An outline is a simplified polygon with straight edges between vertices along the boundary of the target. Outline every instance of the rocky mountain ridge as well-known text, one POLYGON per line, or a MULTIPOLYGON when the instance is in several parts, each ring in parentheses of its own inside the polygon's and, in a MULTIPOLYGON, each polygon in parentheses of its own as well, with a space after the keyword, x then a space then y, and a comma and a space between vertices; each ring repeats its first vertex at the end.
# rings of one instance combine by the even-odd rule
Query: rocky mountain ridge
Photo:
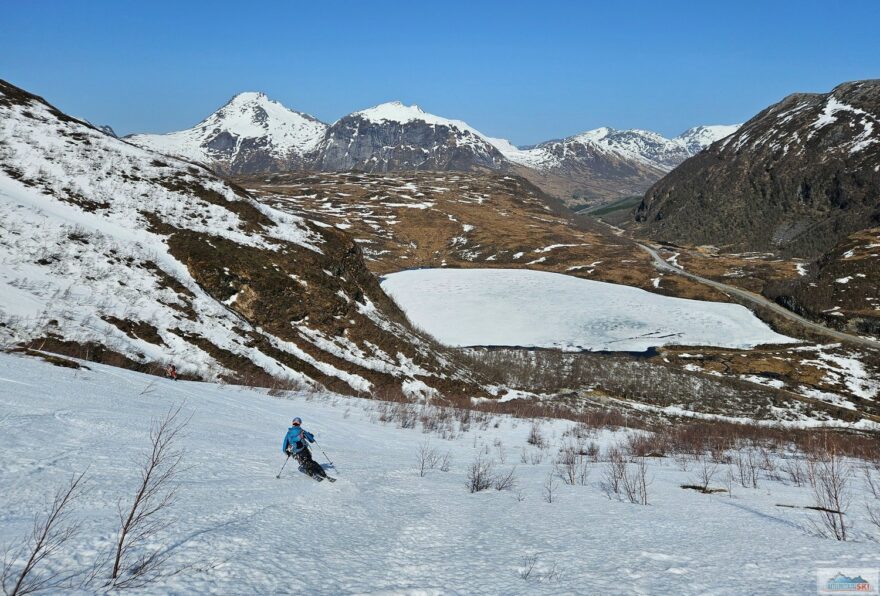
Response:
POLYGON ((205 164, 224 174, 245 174, 290 171, 354 171, 377 172, 408 171, 508 171, 521 174, 568 204, 599 202, 641 192, 675 165, 736 128, 722 126, 696 127, 671 140, 650 131, 603 128, 521 149, 506 140, 487 136, 461 120, 443 118, 395 100, 350 114, 327 126, 312 117, 283 107, 260 93, 242 93, 192 129, 162 135, 132 134, 126 140, 144 147, 205 164))

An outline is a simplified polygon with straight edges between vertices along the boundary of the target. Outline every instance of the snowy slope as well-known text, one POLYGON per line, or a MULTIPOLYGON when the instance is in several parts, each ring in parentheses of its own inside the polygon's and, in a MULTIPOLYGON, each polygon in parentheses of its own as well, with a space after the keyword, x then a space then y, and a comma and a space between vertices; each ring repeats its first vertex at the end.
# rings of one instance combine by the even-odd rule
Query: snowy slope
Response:
POLYGON ((747 348, 766 343, 789 343, 797 341, 773 331, 743 306, 667 297, 635 288, 542 271, 503 269, 418 269, 384 276, 383 288, 404 310, 411 320, 449 346, 522 346, 585 350, 643 351, 660 345, 698 345, 747 348))
MULTIPOLYGON (((90 363, 91 370, 61 369, 29 359, 0 354, 0 486, 0 543, 11 544, 31 529, 33 515, 72 473, 86 470, 90 489, 72 511, 83 527, 68 547, 46 561, 45 571, 84 569, 113 542, 117 499, 129 499, 138 474, 131 462, 143 458, 150 419, 179 404, 192 417, 182 442, 186 462, 176 503, 170 511, 174 521, 153 543, 169 552, 168 570, 192 566, 137 593, 484 594, 636 593, 641 594, 806 594, 815 591, 816 567, 880 568, 880 553, 867 536, 871 529, 862 504, 867 496, 861 483, 853 480, 854 499, 848 515, 855 528, 854 541, 840 542, 816 537, 809 528, 817 513, 778 505, 813 505, 811 489, 768 478, 760 471, 758 490, 733 485, 733 494, 704 495, 679 486, 694 481, 694 463, 686 473, 669 458, 649 458, 649 506, 609 500, 599 488, 604 463, 592 464, 586 486, 558 484, 553 504, 541 497, 560 446, 578 439, 562 436, 572 423, 546 421, 539 430, 549 444, 542 450, 526 443, 531 422, 503 417, 462 427, 454 418, 449 423, 453 440, 377 422, 380 402, 299 393, 280 400, 251 389, 161 380, 90 363), (300 416, 335 463, 336 484, 315 483, 288 465, 281 480, 274 478, 282 464, 281 441, 291 417, 300 416), (479 452, 495 461, 498 471, 516 467, 516 490, 469 494, 465 488, 466 469, 479 452), (416 470, 416 452, 425 441, 451 461, 449 471, 431 470, 421 479, 416 470), (537 558, 530 578, 522 579, 525 557, 537 558)), ((603 450, 626 433, 589 431, 583 441, 596 441, 603 450)), ((712 487, 722 487, 728 466, 721 465, 712 487)))
POLYGON ((327 126, 313 117, 287 108, 278 102, 270 99, 264 93, 246 92, 234 96, 229 102, 193 128, 166 134, 140 134, 127 137, 130 142, 142 147, 199 162, 210 164, 223 170, 232 172, 291 168, 301 165, 306 155, 315 149, 323 137, 327 126))

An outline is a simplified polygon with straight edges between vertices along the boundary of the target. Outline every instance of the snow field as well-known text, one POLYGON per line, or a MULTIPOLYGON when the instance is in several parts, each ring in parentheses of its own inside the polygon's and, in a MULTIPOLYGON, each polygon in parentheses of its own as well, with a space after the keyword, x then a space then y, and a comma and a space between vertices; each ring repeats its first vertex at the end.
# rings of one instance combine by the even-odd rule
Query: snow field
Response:
MULTIPOLYGON (((858 540, 844 543, 817 537, 808 530, 811 512, 775 505, 812 505, 810 490, 762 478, 758 489, 733 488, 733 495, 707 495, 679 488, 694 481, 694 469, 684 472, 669 458, 649 459, 648 507, 608 499, 599 488, 604 464, 593 464, 586 487, 559 484, 553 504, 542 499, 543 487, 572 422, 542 421, 539 431, 549 446, 543 450, 527 444, 532 422, 505 417, 474 419, 465 430, 456 422, 453 439, 381 423, 383 403, 324 394, 293 394, 287 399, 268 397, 263 391, 228 386, 170 381, 89 363, 90 371, 59 368, 28 358, 0 354, 0 543, 10 543, 29 530, 33 515, 72 473, 88 469, 89 490, 75 506, 83 527, 68 551, 48 562, 47 570, 85 566, 113 540, 116 501, 128 498, 139 473, 133 464, 148 446, 149 422, 179 404, 191 419, 183 440, 187 466, 173 513, 175 521, 159 538, 172 555, 171 566, 195 566, 148 589, 145 593, 346 593, 441 594, 677 593, 750 594, 809 593, 815 588, 815 567, 879 567, 880 551, 865 536, 864 488, 854 479, 855 498, 849 512, 858 540), (290 419, 298 414, 336 465, 337 484, 316 483, 288 465, 280 481, 274 478, 283 461, 279 446, 290 419), (469 494, 465 488, 466 468, 478 454, 495 460, 499 472, 516 466, 517 489, 469 494), (416 468, 417 451, 424 442, 451 459, 449 472, 432 469, 421 479, 416 468), (537 557, 530 579, 521 579, 525 557, 537 557)), ((627 433, 602 431, 589 438, 605 449, 627 433)), ((724 486, 720 473, 711 486, 724 486)))
POLYGON ((493 269, 423 269, 405 271, 384 276, 382 286, 416 324, 445 344, 453 346, 518 346, 557 348, 568 350, 643 351, 659 345, 697 345, 748 348, 761 344, 797 342, 791 338, 775 333, 743 306, 667 297, 636 288, 540 271, 493 269))

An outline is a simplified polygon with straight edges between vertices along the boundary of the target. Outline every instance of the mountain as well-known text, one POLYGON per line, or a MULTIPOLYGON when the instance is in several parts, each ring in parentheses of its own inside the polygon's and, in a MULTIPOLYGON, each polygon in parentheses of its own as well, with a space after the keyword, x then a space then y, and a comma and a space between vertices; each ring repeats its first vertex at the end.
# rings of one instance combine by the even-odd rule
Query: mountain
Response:
POLYGON ((650 189, 637 209, 637 220, 643 224, 645 232, 656 239, 689 244, 710 244, 732 251, 778 251, 787 255, 809 257, 821 256, 853 232, 880 225, 880 79, 845 83, 825 94, 794 94, 762 111, 727 138, 684 162, 650 189))
POLYGON ((689 130, 672 140, 650 131, 602 128, 527 148, 518 147, 504 139, 489 137, 462 121, 441 117, 395 100, 347 115, 329 127, 307 115, 289 109, 259 93, 242 93, 193 129, 162 135, 131 135, 126 140, 140 146, 205 164, 224 174, 247 174, 290 171, 356 171, 377 172, 408 171, 493 171, 518 173, 568 204, 596 203, 641 193, 678 163, 734 130, 736 126, 701 126, 689 130))
POLYGON ((246 92, 234 96, 229 102, 193 128, 166 134, 142 134, 127 136, 126 140, 139 146, 205 164, 222 173, 246 173, 303 169, 308 164, 306 156, 313 152, 324 137, 327 125, 306 114, 289 109, 262 93, 246 92))
POLYGON ((327 171, 361 170, 371 172, 426 170, 443 171, 447 170, 468 171, 484 169, 495 170, 504 168, 507 164, 501 152, 483 135, 462 121, 447 119, 427 113, 417 106, 406 106, 397 100, 350 114, 330 126, 317 150, 316 169, 327 171))
POLYGON ((367 269, 359 245, 343 232, 269 207, 204 168, 125 143, 59 111, 40 98, 0 80, 0 289, 0 344, 42 349, 152 372, 171 361, 186 377, 272 386, 326 387, 349 394, 426 397, 436 394, 481 395, 437 345, 414 330, 367 269))
POLYGON ((640 194, 667 172, 689 157, 699 152, 712 143, 736 130, 737 125, 725 126, 702 126, 690 129, 678 137, 668 139, 655 132, 643 130, 617 130, 605 127, 585 132, 565 139, 549 141, 530 148, 506 147, 504 153, 508 160, 521 166, 519 172, 541 188, 571 205, 593 204, 606 202, 628 195, 640 194))

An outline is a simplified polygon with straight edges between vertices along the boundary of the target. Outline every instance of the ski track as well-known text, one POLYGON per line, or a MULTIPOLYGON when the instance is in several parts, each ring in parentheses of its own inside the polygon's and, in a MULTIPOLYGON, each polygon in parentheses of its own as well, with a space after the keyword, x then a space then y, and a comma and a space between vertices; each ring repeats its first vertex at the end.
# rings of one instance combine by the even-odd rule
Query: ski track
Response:
MULTIPOLYGON (((810 491, 763 479, 760 490, 734 489, 734 497, 698 494, 678 487, 694 479, 669 460, 651 460, 650 507, 608 500, 597 487, 603 468, 594 465, 588 486, 558 486, 558 502, 544 503, 541 491, 568 422, 544 422, 541 432, 554 446, 538 466, 518 461, 531 423, 505 418, 481 431, 476 425, 453 441, 371 421, 373 402, 324 394, 273 398, 258 390, 183 381, 175 382, 89 363, 90 371, 60 368, 23 356, 0 355, 0 376, 15 382, 0 385, 0 543, 10 543, 29 530, 34 512, 43 508, 48 496, 74 472, 86 470, 90 488, 75 510, 84 527, 72 552, 50 562, 56 569, 88 564, 92 555, 113 541, 116 500, 128 497, 138 472, 132 464, 146 449, 150 420, 178 404, 191 419, 183 440, 187 466, 173 514, 176 521, 160 539, 174 564, 197 566, 143 591, 156 594, 347 593, 423 594, 696 593, 729 594, 808 593, 815 589, 816 566, 880 566, 878 548, 865 539, 844 543, 821 539, 804 530, 811 514, 802 509, 779 509, 775 503, 810 504, 810 491), (275 477, 284 460, 279 446, 292 416, 298 415, 339 468, 327 468, 339 482, 314 482, 288 463, 280 480, 275 477), (496 465, 503 472, 515 465, 523 502, 512 492, 467 493, 464 485, 466 465, 485 447, 498 462, 496 439, 502 441, 507 463, 496 465), (451 470, 418 477, 414 465, 419 444, 427 438, 440 453, 451 452, 451 470), (532 580, 519 579, 523 555, 539 555, 532 580), (546 578, 555 563, 560 577, 546 578)), ((867 530, 858 493, 851 512, 857 531, 867 530)), ((604 446, 620 434, 603 430, 595 439, 604 446)), ((327 464, 319 448, 314 449, 315 460, 327 464)))

